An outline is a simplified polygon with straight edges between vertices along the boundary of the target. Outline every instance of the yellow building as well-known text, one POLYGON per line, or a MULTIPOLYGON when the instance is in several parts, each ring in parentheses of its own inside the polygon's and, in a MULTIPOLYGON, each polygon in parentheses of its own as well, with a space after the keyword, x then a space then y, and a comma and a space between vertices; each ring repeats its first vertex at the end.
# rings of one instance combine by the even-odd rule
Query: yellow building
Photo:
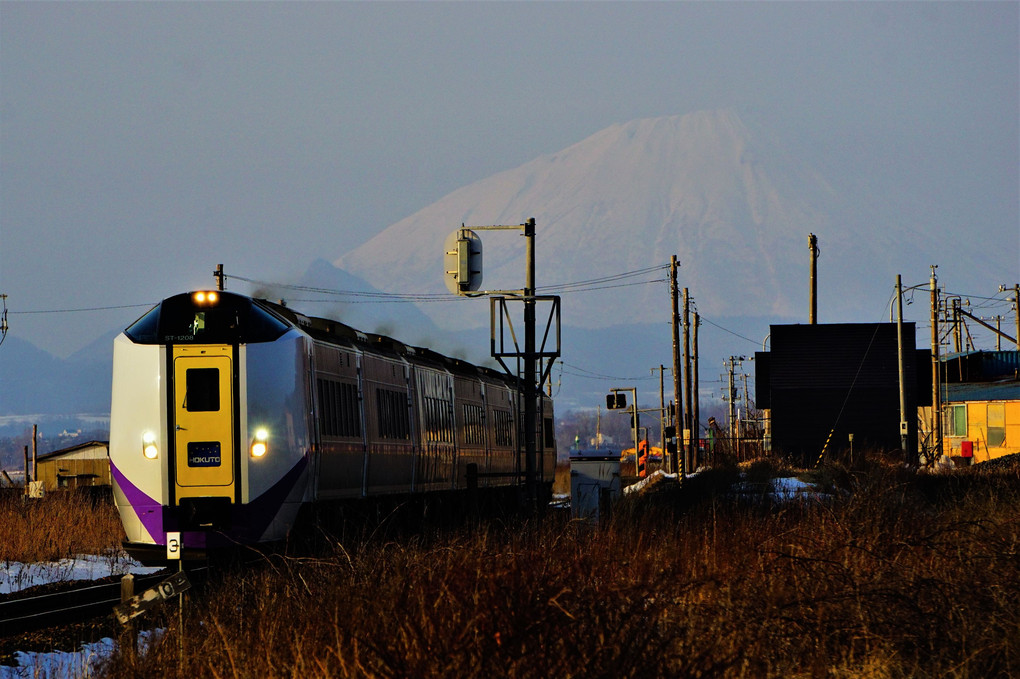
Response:
POLYGON ((1020 453, 1020 351, 998 351, 994 352, 975 352, 950 357, 944 363, 946 383, 943 388, 943 453, 966 463, 978 463, 1009 455, 1020 453))
POLYGON ((111 478, 108 441, 91 441, 39 456, 37 460, 37 480, 42 481, 45 492, 51 492, 58 489, 70 489, 94 486, 111 486, 111 478))

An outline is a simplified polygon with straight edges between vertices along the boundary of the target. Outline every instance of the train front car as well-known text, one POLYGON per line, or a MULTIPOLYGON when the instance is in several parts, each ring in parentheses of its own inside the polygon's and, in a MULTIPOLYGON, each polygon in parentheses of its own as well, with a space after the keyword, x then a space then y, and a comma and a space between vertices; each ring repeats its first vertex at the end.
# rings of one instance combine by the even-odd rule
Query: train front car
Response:
POLYGON ((184 557, 197 556, 211 548, 276 541, 287 536, 302 503, 311 499, 309 344, 305 335, 271 309, 247 297, 218 291, 186 293, 165 299, 115 339, 110 432, 110 457, 115 499, 127 536, 127 551, 147 561, 166 559, 167 532, 181 532, 184 557))

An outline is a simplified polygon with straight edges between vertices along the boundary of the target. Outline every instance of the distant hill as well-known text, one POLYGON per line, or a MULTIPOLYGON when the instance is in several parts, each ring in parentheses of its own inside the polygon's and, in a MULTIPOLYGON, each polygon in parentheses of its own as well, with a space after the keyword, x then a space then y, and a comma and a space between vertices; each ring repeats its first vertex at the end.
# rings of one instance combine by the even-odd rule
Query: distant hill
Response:
POLYGON ((99 350, 100 340, 67 359, 59 359, 16 337, 8 336, 0 348, 0 376, 2 383, 0 390, 0 416, 36 413, 43 414, 104 413, 109 411, 112 364, 112 339, 116 332, 111 331, 106 342, 107 348, 105 355, 99 350))

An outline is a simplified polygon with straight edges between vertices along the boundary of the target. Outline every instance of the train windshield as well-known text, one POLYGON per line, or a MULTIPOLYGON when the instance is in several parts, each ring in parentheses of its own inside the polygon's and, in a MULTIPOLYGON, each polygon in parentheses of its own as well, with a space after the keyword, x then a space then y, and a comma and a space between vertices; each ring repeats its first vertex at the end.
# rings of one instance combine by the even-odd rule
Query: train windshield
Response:
POLYGON ((155 307, 126 329, 125 333, 135 342, 143 344, 224 344, 270 342, 278 338, 288 330, 288 325, 268 311, 253 303, 250 298, 219 291, 213 298, 201 298, 199 293, 183 294, 168 298, 155 307))

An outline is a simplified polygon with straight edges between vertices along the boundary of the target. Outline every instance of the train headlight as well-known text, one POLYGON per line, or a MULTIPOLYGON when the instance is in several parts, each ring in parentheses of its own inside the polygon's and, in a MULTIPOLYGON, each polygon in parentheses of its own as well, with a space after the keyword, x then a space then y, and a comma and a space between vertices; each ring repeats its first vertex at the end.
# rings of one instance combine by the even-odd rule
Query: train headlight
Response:
POLYGON ((268 444, 269 432, 264 428, 260 428, 255 431, 254 437, 251 444, 250 450, 252 458, 262 458, 268 451, 268 444))
POLYGON ((214 305, 218 302, 218 293, 215 291, 200 291, 193 293, 193 299, 197 305, 207 306, 214 305))
POLYGON ((156 435, 152 432, 146 431, 142 437, 142 449, 144 457, 151 460, 157 459, 159 453, 157 443, 156 435))

